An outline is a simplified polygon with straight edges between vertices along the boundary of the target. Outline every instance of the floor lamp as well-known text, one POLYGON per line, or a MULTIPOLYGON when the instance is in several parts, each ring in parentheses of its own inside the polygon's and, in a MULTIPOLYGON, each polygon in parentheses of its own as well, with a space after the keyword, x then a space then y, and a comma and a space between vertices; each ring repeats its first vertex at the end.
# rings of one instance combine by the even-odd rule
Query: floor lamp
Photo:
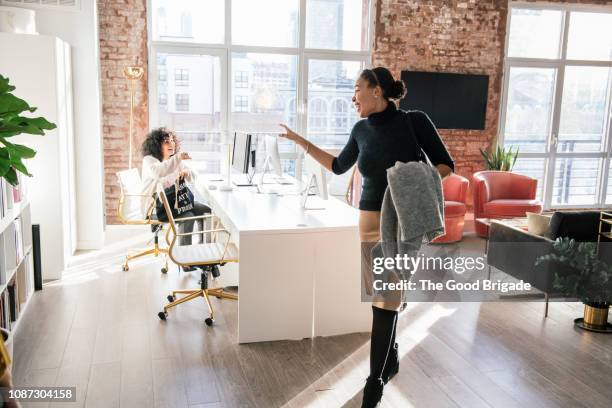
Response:
POLYGON ((132 167, 133 137, 132 138, 133 128, 133 120, 135 100, 135 90, 136 82, 141 79, 144 73, 144 68, 137 66, 126 66, 123 70, 123 75, 128 81, 130 93, 130 110, 129 133, 129 169, 133 168, 132 167))

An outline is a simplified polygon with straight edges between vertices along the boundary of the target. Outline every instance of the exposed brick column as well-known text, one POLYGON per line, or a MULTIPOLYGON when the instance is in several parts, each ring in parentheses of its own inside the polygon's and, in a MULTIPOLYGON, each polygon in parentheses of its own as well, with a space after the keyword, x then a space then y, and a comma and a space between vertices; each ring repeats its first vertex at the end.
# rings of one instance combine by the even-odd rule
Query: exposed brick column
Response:
POLYGON ((136 87, 134 118, 134 137, 133 166, 140 168, 141 160, 140 145, 148 129, 147 44, 146 0, 98 0, 98 7, 102 106, 105 180, 105 213, 107 225, 120 223, 116 217, 117 203, 120 192, 117 182, 116 172, 127 169, 128 163, 130 96, 127 81, 121 73, 124 66, 137 64, 145 68, 145 74, 136 87))
POLYGON ((479 131, 453 130, 441 130, 440 132, 456 163, 456 172, 469 178, 472 173, 483 168, 483 161, 478 148, 487 148, 497 135, 502 78, 507 9, 507 0, 378 0, 376 8, 375 47, 373 54, 373 64, 388 67, 397 78, 401 75, 401 71, 406 69, 426 71, 483 74, 489 75, 489 86, 485 130, 479 131))

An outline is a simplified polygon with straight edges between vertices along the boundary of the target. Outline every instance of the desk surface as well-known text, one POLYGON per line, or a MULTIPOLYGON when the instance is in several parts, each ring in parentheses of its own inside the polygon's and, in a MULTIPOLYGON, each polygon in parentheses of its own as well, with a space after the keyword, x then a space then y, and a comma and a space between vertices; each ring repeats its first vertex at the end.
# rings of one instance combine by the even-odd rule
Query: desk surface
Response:
POLYGON ((217 188, 223 183, 206 180, 203 176, 198 181, 198 189, 211 203, 216 212, 230 219, 234 227, 241 233, 275 233, 314 232, 325 230, 353 229, 358 227, 358 210, 331 196, 327 201, 315 196, 309 197, 308 206, 323 206, 325 209, 302 209, 300 195, 282 195, 266 193, 258 193, 255 187, 236 187, 231 191, 221 191, 217 188), (216 185, 217 189, 207 189, 210 184, 216 185))

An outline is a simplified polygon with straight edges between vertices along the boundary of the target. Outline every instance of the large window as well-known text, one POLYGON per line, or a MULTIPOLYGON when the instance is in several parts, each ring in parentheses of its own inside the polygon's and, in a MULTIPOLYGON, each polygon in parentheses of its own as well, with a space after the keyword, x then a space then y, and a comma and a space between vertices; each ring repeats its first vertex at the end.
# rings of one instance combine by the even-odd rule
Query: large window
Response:
POLYGON ((610 122, 612 94, 612 9, 601 7, 553 6, 520 4, 512 6, 510 12, 501 130, 504 145, 518 148, 520 152, 514 171, 538 178, 538 198, 543 200, 546 208, 573 207, 600 207, 611 203, 610 162, 609 154, 612 149, 612 139, 610 122))
MULTIPOLYGON (((150 78, 150 127, 167 126, 178 131, 185 149, 210 162, 205 171, 217 172, 220 167, 219 143, 232 140, 234 130, 276 133, 282 130, 277 124, 286 123, 299 133, 325 147, 337 149, 346 143, 351 128, 357 119, 351 100, 356 75, 370 62, 370 0, 208 0, 149 0, 152 74, 150 78)), ((295 169, 296 147, 291 143, 282 141, 281 150, 284 168, 290 172, 295 169)))

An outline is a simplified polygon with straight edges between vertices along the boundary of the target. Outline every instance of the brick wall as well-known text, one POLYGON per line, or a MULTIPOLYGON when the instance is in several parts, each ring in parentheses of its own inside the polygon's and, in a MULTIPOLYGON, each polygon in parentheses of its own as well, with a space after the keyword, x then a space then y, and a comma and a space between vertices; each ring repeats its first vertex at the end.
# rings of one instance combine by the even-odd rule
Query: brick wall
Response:
POLYGON ((147 69, 147 45, 146 0, 98 0, 98 7, 102 105, 105 181, 105 211, 107 224, 117 224, 116 210, 120 191, 117 182, 116 172, 128 169, 128 144, 130 105, 130 96, 127 81, 121 73, 124 66, 137 64, 145 68, 145 74, 136 87, 136 101, 134 113, 134 139, 133 166, 140 167, 141 159, 139 147, 148 129, 148 93, 146 73, 147 69))
POLYGON ((378 0, 376 7, 375 48, 373 54, 373 64, 388 67, 398 79, 402 71, 407 69, 426 71, 483 74, 489 75, 489 86, 485 130, 479 131, 451 130, 439 130, 455 161, 457 173, 468 177, 474 172, 483 169, 479 148, 486 148, 496 136, 498 125, 498 113, 502 84, 503 54, 506 28, 507 0, 378 0))

